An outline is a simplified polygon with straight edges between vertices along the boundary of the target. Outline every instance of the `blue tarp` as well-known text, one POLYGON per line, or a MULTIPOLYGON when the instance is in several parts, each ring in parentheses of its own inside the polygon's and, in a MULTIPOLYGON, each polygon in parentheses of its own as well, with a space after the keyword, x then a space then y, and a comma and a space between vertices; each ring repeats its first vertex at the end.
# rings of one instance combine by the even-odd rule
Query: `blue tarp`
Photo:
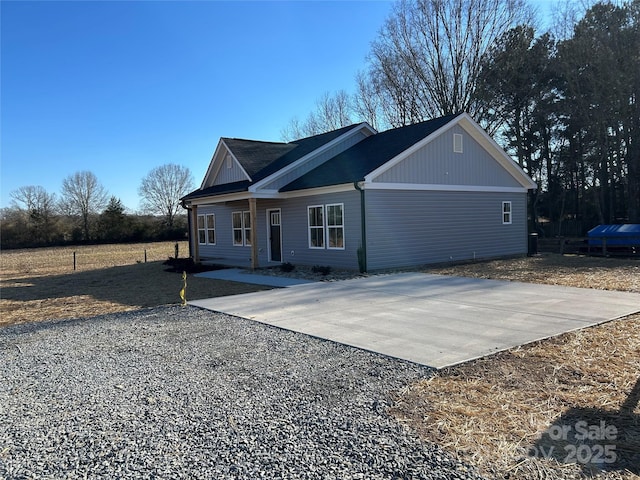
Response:
POLYGON ((599 225, 590 230, 587 235, 589 239, 589 245, 602 245, 602 241, 603 237, 606 238, 607 246, 619 245, 630 246, 640 246, 640 224, 617 224, 615 225, 599 225))

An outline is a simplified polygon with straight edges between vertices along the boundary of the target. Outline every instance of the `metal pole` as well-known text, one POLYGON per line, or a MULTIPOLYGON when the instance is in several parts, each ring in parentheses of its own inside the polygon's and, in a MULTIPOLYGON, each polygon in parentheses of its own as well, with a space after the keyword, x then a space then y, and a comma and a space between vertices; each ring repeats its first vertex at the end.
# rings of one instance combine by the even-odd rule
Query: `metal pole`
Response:
POLYGON ((76 253, 74 250, 73 255, 73 270, 76 271, 76 253))
POLYGON ((147 251, 148 250, 144 249, 144 263, 147 263, 147 251))

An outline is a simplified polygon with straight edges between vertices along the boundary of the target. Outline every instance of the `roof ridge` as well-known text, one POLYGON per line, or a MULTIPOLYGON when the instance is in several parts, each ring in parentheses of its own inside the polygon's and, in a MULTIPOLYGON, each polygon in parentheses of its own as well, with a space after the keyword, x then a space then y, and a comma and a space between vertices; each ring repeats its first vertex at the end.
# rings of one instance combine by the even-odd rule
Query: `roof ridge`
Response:
POLYGON ((288 145, 293 142, 282 142, 266 141, 262 140, 248 139, 232 137, 221 137, 222 140, 231 140, 247 142, 260 143, 266 144, 281 145, 288 145))

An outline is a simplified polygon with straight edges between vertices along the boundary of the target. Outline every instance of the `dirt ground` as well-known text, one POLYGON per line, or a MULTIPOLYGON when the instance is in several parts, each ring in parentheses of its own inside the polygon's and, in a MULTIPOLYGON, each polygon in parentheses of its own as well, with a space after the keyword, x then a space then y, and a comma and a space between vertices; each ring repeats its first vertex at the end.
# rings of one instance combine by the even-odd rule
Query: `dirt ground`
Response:
MULTIPOLYGON (((593 477, 607 479, 640 479, 640 313, 628 317, 501 353, 438 372, 434 377, 410 386, 398 393, 392 414, 427 440, 435 442, 476 467, 489 478, 522 479, 565 479, 593 477)), ((174 255, 175 242, 166 243, 8 251, 0 252, 0 326, 52 318, 73 318, 181 302, 179 292, 183 285, 180 274, 166 272, 162 261, 174 255), (76 271, 72 268, 74 250, 76 254, 76 271)), ((640 261, 564 255, 541 255, 535 257, 477 263, 428 269, 433 273, 627 291, 640 293, 640 261)), ((187 276, 187 300, 261 290, 265 287, 187 276)), ((180 254, 186 254, 186 243, 179 243, 180 254)))

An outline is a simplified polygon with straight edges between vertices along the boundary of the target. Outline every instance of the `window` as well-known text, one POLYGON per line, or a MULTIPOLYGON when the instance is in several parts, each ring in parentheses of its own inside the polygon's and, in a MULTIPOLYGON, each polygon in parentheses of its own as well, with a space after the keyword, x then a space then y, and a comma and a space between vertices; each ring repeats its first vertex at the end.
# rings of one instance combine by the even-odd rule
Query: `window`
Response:
POLYGON ((308 206, 308 213, 309 243, 309 248, 313 248, 344 249, 344 204, 329 204, 325 205, 308 206))
POLYGON ((463 153, 463 138, 462 134, 453 133, 453 149, 454 153, 463 153))
POLYGON ((215 214, 203 214, 197 216, 198 240, 199 244, 215 244, 215 214))
POLYGON ((198 243, 201 244, 206 244, 206 238, 205 219, 205 215, 198 215, 197 218, 198 239, 198 243))
POLYGON ((249 211, 245 211, 243 212, 232 212, 233 246, 251 246, 251 217, 249 211))
POLYGON ((327 213, 327 222, 328 248, 344 249, 344 231, 343 208, 343 204, 326 205, 327 213))
POLYGON ((505 224, 511 224, 512 222, 512 203, 509 201, 506 201, 502 202, 502 223, 505 224))
POLYGON ((206 235, 208 244, 216 244, 215 235, 215 214, 206 214, 206 235))
POLYGON ((324 248, 324 206, 310 206, 308 209, 309 241, 309 248, 324 248))
POLYGON ((251 232, 251 216, 249 211, 245 211, 243 214, 243 238, 245 246, 250 246, 252 237, 251 232))

